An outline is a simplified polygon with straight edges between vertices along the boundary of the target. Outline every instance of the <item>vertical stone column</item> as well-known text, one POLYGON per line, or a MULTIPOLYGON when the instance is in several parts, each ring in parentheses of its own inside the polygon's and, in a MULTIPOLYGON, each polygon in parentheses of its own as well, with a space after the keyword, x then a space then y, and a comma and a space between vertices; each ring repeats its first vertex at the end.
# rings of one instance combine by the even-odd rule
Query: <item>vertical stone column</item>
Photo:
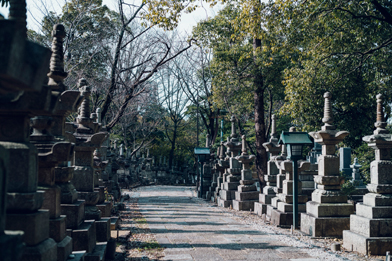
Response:
POLYGON ((324 125, 320 131, 308 133, 314 138, 314 141, 322 145, 322 154, 318 158, 318 174, 313 180, 318 184, 318 188, 312 193, 312 201, 307 202, 306 207, 306 213, 301 213, 301 231, 316 237, 342 237, 342 231, 349 228, 350 216, 354 211, 353 205, 347 203, 347 196, 341 194, 340 189, 344 178, 339 176, 339 158, 335 153, 335 146, 345 138, 349 133, 346 131, 337 131, 333 123, 333 119, 331 109, 331 93, 327 92, 324 95, 325 101, 323 121, 324 125))
POLYGON ((276 132, 276 128, 275 115, 272 115, 271 132, 270 138, 269 142, 264 143, 263 145, 266 149, 270 156, 270 158, 267 164, 267 174, 263 176, 266 182, 266 186, 263 188, 263 192, 259 194, 259 202, 255 202, 254 207, 254 212, 260 216, 266 213, 267 205, 271 204, 271 200, 276 194, 275 189, 276 191, 276 182, 277 174, 279 174, 279 171, 275 163, 275 159, 281 151, 281 145, 278 144, 278 136, 276 132))
POLYGON ((243 210, 248 211, 254 209, 254 203, 258 201, 259 194, 252 178, 252 172, 249 164, 255 160, 255 156, 247 154, 246 142, 246 138, 244 134, 242 137, 242 154, 235 158, 242 164, 241 177, 240 184, 237 189, 238 190, 235 194, 235 198, 233 201, 233 208, 236 210, 243 210))
POLYGON ((346 249, 356 251, 366 255, 385 255, 387 251, 391 251, 392 239, 392 164, 390 153, 392 146, 392 135, 385 128, 387 124, 384 119, 383 102, 383 98, 381 94, 377 94, 377 120, 375 124, 376 129, 372 135, 363 137, 363 139, 369 146, 375 150, 375 160, 371 162, 370 171, 371 183, 367 185, 369 192, 363 198, 363 203, 356 204, 356 214, 350 215, 350 230, 343 231, 343 245, 346 249))
POLYGON ((242 142, 239 142, 238 135, 235 130, 235 120, 233 116, 231 117, 232 127, 232 132, 226 143, 223 144, 227 147, 227 151, 230 155, 229 160, 229 167, 224 175, 224 180, 222 186, 223 187, 220 191, 220 196, 218 200, 218 205, 222 207, 229 207, 233 205, 232 200, 235 199, 235 193, 237 190, 241 176, 241 163, 235 158, 238 154, 241 149, 242 142))
POLYGON ((49 66, 50 50, 26 40, 26 5, 24 0, 11 0, 10 5, 10 11, 9 20, 0 20, 0 119, 1 123, 0 128, 0 182, 0 247, 2 260, 31 260, 57 260, 57 250, 55 241, 49 237, 49 211, 40 209, 43 202, 43 191, 37 191, 38 175, 37 149, 29 141, 29 117, 39 114, 50 112, 56 104, 57 99, 44 84, 47 70, 49 66), (23 240, 25 244, 25 250, 21 244, 20 230, 24 232, 23 240), (48 100, 54 101, 49 106, 48 100), (6 206, 6 216, 4 212, 6 206))
POLYGON ((351 167, 350 169, 351 157, 351 148, 348 148, 344 147, 346 148, 341 148, 339 149, 340 163, 339 169, 342 173, 343 172, 345 177, 350 177, 352 172, 351 167))
POLYGON ((223 175, 225 171, 229 166, 229 162, 225 160, 225 148, 223 144, 223 142, 222 141, 219 150, 219 158, 217 163, 216 168, 218 172, 217 181, 217 185, 213 194, 213 200, 216 204, 218 199, 220 190, 223 183, 223 175))
POLYGON ((93 151, 101 146, 102 142, 106 139, 108 134, 105 132, 98 132, 101 126, 90 117, 89 101, 90 89, 85 79, 79 80, 79 88, 81 89, 84 99, 78 111, 77 126, 73 134, 75 141, 74 157, 73 160, 75 166, 74 175, 72 181, 78 192, 78 198, 85 201, 84 217, 85 221, 76 229, 72 231, 72 236, 74 240, 74 250, 85 250, 90 253, 89 256, 103 256, 106 247, 106 243, 98 244, 95 242, 107 242, 110 238, 110 218, 101 218, 101 212, 96 206, 99 200, 99 192, 95 191, 95 175, 93 167, 93 151), (83 233, 79 229, 83 229, 83 233))

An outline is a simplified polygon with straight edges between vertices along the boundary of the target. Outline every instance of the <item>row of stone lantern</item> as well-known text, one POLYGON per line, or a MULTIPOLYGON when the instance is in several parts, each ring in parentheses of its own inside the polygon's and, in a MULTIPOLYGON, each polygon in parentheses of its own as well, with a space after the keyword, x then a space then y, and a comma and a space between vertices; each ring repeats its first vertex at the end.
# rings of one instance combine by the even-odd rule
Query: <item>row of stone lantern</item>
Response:
POLYGON ((63 39, 66 33, 62 25, 54 25, 51 59, 49 50, 26 40, 26 3, 21 0, 12 0, 10 4, 10 20, 0 20, 0 35, 8 35, 0 39, 7 39, 0 53, 1 60, 0 65, 0 117, 2 121, 0 136, 1 169, 0 204, 0 246, 3 260, 66 260, 72 254, 73 260, 102 260, 107 256, 113 255, 114 251, 107 251, 108 241, 113 250, 113 243, 110 239, 110 228, 118 220, 110 217, 112 204, 105 201, 104 188, 101 175, 108 163, 99 159, 102 155, 99 151, 102 144, 108 136, 107 132, 100 132, 101 125, 95 114, 90 115, 89 106, 89 87, 84 79, 78 83, 82 92, 67 90, 63 82, 67 75, 64 71, 63 58, 63 39), (66 123, 66 116, 75 111, 80 107, 76 123, 66 123), (49 83, 43 85, 47 69, 50 61, 49 83), (30 125, 34 130, 30 136, 30 125), (18 75, 22 70, 25 75, 18 75))

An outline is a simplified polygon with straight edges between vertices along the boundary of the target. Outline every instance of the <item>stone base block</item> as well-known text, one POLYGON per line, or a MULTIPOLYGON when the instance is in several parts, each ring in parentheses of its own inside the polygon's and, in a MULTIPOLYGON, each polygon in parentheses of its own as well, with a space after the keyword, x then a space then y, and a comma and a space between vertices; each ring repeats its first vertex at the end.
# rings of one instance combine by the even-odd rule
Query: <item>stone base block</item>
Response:
POLYGON ((95 222, 96 226, 96 238, 97 242, 107 242, 110 238, 110 218, 101 218, 101 219, 95 222))
MULTIPOLYGON (((277 226, 282 227, 291 227, 292 224, 293 226, 293 214, 292 212, 284 213, 280 211, 277 209, 273 209, 271 213, 271 223, 277 226)), ((299 213, 298 218, 300 218, 300 214, 299 213)), ((300 219, 299 222, 300 224, 300 219)))
POLYGON ((220 198, 218 198, 218 205, 219 207, 230 208, 228 207, 232 206, 233 203, 231 202, 234 200, 227 200, 220 198))
POLYGON ((101 212, 101 216, 104 217, 110 217, 111 215, 111 211, 113 206, 112 202, 105 202, 101 204, 96 205, 98 206, 97 207, 101 212))
POLYGON ((237 192, 239 191, 235 192, 235 200, 238 201, 248 201, 246 200, 258 201, 259 197, 259 193, 258 191, 242 192, 237 192))
POLYGON ((25 248, 25 250, 23 254, 22 260, 35 261, 56 261, 57 259, 57 245, 53 239, 49 238, 39 244, 35 246, 29 246, 25 248))
POLYGON ((332 194, 330 194, 326 193, 326 191, 319 189, 315 189, 312 194, 311 197, 313 202, 314 201, 320 203, 346 203, 347 201, 347 196, 345 195, 341 195, 338 190, 336 193, 332 194))
POLYGON ((220 193, 220 198, 224 200, 230 200, 235 199, 235 194, 236 190, 221 190, 220 193))
POLYGON ((239 185, 238 188, 238 192, 250 192, 257 191, 257 189, 255 185, 239 185))
POLYGON ((61 241, 62 242, 57 243, 57 260, 59 261, 63 261, 67 260, 67 259, 72 252, 72 238, 67 236, 61 241))
POLYGON ((274 206, 272 207, 277 208, 278 206, 278 202, 282 201, 277 197, 275 197, 271 199, 271 206, 274 206))
POLYGON ((337 203, 333 204, 323 203, 321 204, 317 202, 311 201, 306 203, 306 205, 307 213, 315 217, 348 217, 352 214, 354 213, 354 207, 352 204, 344 203, 337 203))
POLYGON ((105 259, 107 245, 106 241, 105 243, 97 243, 97 244, 94 249, 92 253, 89 253, 85 256, 84 261, 104 261, 105 259))
POLYGON ((23 253, 24 248, 23 239, 23 234, 25 234, 21 231, 5 231, 5 234, 1 235, 0 236, 0 250, 1 256, 3 259, 3 261, 11 261, 20 260, 23 253))
POLYGON ((350 229, 352 232, 360 234, 366 237, 387 237, 392 236, 392 219, 390 218, 383 218, 371 219, 357 215, 351 215, 350 218, 350 229))
POLYGON ((254 213, 260 216, 263 216, 261 215, 266 214, 267 206, 267 204, 264 204, 259 202, 255 202, 254 205, 254 213))
POLYGON ((75 228, 72 232, 73 246, 73 250, 78 251, 84 250, 90 254, 93 250, 96 244, 96 230, 95 221, 93 220, 85 220, 76 230, 75 228))
POLYGON ((233 200, 233 209, 240 211, 247 211, 254 210, 254 203, 258 201, 256 200, 249 200, 243 201, 233 200))
MULTIPOLYGON (((278 210, 285 213, 289 212, 293 212, 293 204, 291 204, 283 202, 278 202, 278 210)), ((298 212, 303 213, 307 212, 306 211, 306 205, 304 204, 298 204, 298 212)))
POLYGON ((19 214, 6 214, 6 230, 20 230, 24 232, 24 241, 27 246, 36 246, 49 237, 49 210, 39 210, 33 213, 19 214))
POLYGON ((66 215, 67 216, 66 221, 66 227, 69 228, 73 229, 78 227, 83 221, 85 216, 85 202, 83 201, 76 201, 75 203, 69 204, 61 204, 61 211, 62 215, 66 215))
POLYGON ((50 187, 46 187, 41 189, 45 192, 44 197, 44 199, 42 207, 42 209, 48 209, 50 214, 50 218, 53 219, 58 217, 61 213, 61 204, 60 206, 61 200, 61 190, 59 186, 54 186, 50 187))
POLYGON ((49 234, 50 238, 54 239, 57 243, 63 240, 66 235, 66 216, 63 215, 58 218, 49 220, 49 234))
POLYGON ((362 235, 353 232, 349 230, 343 230, 343 247, 350 251, 355 251, 360 253, 364 255, 385 255, 387 251, 391 251, 392 241, 392 237, 366 237, 362 235))
POLYGON ((342 236, 343 230, 348 230, 350 227, 350 217, 315 217, 306 213, 301 213, 301 231, 305 233, 314 237, 336 237, 341 238, 342 236))
POLYGON ((359 203, 356 206, 356 214, 370 219, 379 218, 392 218, 392 206, 379 206, 375 207, 369 206, 359 203))
MULTIPOLYGON (((282 194, 278 194, 277 196, 280 200, 281 201, 291 204, 293 203, 293 195, 282 194)), ((305 195, 298 195, 298 203, 306 203, 308 201, 308 197, 305 195)))
POLYGON ((226 190, 233 190, 237 191, 237 189, 240 184, 239 182, 225 182, 223 185, 223 189, 226 190))
POLYGON ((265 219, 269 221, 271 220, 272 212, 277 208, 275 208, 271 205, 267 205, 267 211, 266 209, 265 219))
POLYGON ((112 230, 116 230, 118 228, 119 222, 120 221, 118 217, 111 217, 110 220, 110 229, 112 230))
POLYGON ((271 199, 274 197, 276 197, 276 194, 268 194, 270 195, 263 194, 259 194, 259 202, 266 204, 271 204, 271 199))

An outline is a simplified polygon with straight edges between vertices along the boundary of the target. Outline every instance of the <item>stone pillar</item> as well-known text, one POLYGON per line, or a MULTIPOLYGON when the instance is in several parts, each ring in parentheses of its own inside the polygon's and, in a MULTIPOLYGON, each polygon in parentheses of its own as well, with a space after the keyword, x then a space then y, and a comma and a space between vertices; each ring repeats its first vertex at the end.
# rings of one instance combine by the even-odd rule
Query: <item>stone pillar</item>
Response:
POLYGON ((271 198, 275 197, 277 188, 276 183, 277 174, 279 174, 279 170, 275 164, 275 160, 281 151, 281 145, 278 144, 278 135, 276 132, 276 128, 275 115, 272 115, 271 132, 271 136, 269 142, 264 143, 263 145, 266 149, 270 156, 270 158, 267 164, 267 173, 264 177, 266 184, 261 194, 259 194, 259 202, 255 202, 254 207, 254 212, 260 216, 264 215, 266 214, 267 206, 271 204, 271 198))
POLYGON ((229 139, 228 136, 227 142, 223 144, 227 149, 227 153, 230 154, 229 159, 229 168, 225 171, 223 183, 220 192, 220 196, 218 200, 218 205, 222 207, 229 207, 233 205, 232 200, 235 199, 235 193, 237 190, 241 176, 241 163, 235 158, 238 154, 241 148, 241 142, 239 142, 238 135, 235 131, 235 120, 233 116, 231 117, 232 127, 232 132, 229 139))
POLYGON ((37 149, 29 142, 29 118, 32 116, 51 112, 58 99, 44 83, 49 66, 50 50, 26 40, 26 5, 24 0, 11 0, 9 20, 0 20, 0 119, 1 123, 0 130, 0 165, 2 165, 0 173, 0 247, 2 260, 32 260, 57 260, 57 250, 55 241, 49 237, 49 211, 40 209, 43 203, 43 191, 37 191, 38 175, 37 149), (24 232, 23 240, 26 246, 24 250, 21 244, 20 230, 24 232), (6 206, 6 216, 3 214, 6 206), (52 101, 50 106, 48 100, 52 101))
POLYGON ((73 135, 75 139, 75 145, 73 161, 75 166, 74 175, 72 181, 78 192, 78 198, 85 201, 84 216, 85 221, 72 231, 73 244, 74 250, 85 250, 90 253, 89 256, 102 256, 106 248, 106 243, 98 244, 95 242, 107 242, 110 238, 110 218, 101 218, 101 212, 96 206, 99 200, 99 192, 95 191, 95 175, 93 167, 93 151, 101 146, 102 142, 107 138, 107 132, 98 132, 101 126, 92 120, 90 116, 89 102, 90 88, 85 79, 79 80, 79 87, 84 97, 84 99, 78 111, 77 126, 73 135), (83 233, 80 232, 83 228, 83 233))
POLYGON ((341 194, 340 189, 344 178, 339 176, 339 158, 335 153, 335 146, 345 138, 349 133, 346 131, 337 131, 333 123, 333 119, 331 109, 331 93, 327 92, 324 94, 325 102, 323 121, 324 125, 320 131, 308 133, 314 138, 314 141, 322 145, 322 154, 318 158, 318 174, 313 180, 318 184, 317 188, 312 194, 312 201, 307 202, 306 207, 306 213, 301 213, 301 231, 315 237, 342 237, 342 231, 349 228, 350 222, 349 216, 354 212, 354 208, 352 204, 347 204, 347 196, 341 194))
POLYGON ((250 168, 249 164, 255 160, 255 155, 248 155, 246 145, 246 139, 244 134, 242 137, 242 154, 235 158, 242 164, 241 177, 240 184, 237 189, 238 190, 235 194, 235 198, 233 201, 233 208, 236 210, 246 210, 244 211, 254 210, 254 203, 258 201, 259 194, 252 178, 252 172, 250 168))
MULTIPOLYGON (((283 186, 282 193, 278 193, 275 197, 271 199, 271 205, 274 209, 271 209, 270 219, 271 223, 281 227, 290 227, 293 223, 293 167, 292 169, 293 164, 291 160, 285 160, 280 163, 279 169, 286 174, 286 178, 283 182, 283 186)), ((305 204, 308 200, 308 197, 306 195, 302 195, 302 183, 299 179, 298 184, 298 209, 299 213, 307 211, 305 204)), ((309 169, 310 163, 306 161, 299 161, 298 164, 298 174, 305 170, 309 169)))
POLYGON ((216 168, 218 172, 217 181, 217 185, 213 194, 213 200, 216 204, 217 203, 222 184, 223 184, 223 175, 225 171, 229 166, 229 162, 226 160, 225 159, 225 148, 223 144, 223 142, 222 141, 219 150, 219 158, 217 163, 216 168))
POLYGON ((387 124, 384 119, 383 102, 383 98, 381 94, 377 94, 377 120, 375 124, 376 129, 372 135, 363 137, 363 139, 369 146, 375 150, 375 160, 371 162, 370 171, 371 183, 367 185, 369 192, 363 198, 363 203, 356 204, 356 214, 351 215, 350 220, 350 230, 343 231, 343 245, 346 249, 359 252, 365 255, 385 255, 387 251, 391 251, 392 241, 392 164, 390 155, 390 151, 392 147, 392 135, 385 128, 387 124))

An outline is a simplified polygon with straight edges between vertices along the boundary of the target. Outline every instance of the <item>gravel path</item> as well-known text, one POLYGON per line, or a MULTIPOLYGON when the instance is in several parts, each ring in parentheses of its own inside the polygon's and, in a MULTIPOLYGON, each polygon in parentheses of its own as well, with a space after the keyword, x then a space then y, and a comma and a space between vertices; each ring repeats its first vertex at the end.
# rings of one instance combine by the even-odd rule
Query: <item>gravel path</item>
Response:
POLYGON ((337 239, 313 239, 298 232, 291 234, 290 230, 278 228, 265 223, 258 216, 248 212, 240 212, 228 209, 220 208, 212 203, 193 197, 193 187, 165 186, 150 186, 138 188, 132 191, 123 191, 137 201, 138 209, 143 217, 144 222, 153 236, 149 241, 158 243, 155 258, 148 257, 144 260, 247 260, 305 260, 309 261, 318 260, 384 260, 379 257, 370 258, 345 251, 334 252, 330 251, 331 243, 342 243, 337 239))

